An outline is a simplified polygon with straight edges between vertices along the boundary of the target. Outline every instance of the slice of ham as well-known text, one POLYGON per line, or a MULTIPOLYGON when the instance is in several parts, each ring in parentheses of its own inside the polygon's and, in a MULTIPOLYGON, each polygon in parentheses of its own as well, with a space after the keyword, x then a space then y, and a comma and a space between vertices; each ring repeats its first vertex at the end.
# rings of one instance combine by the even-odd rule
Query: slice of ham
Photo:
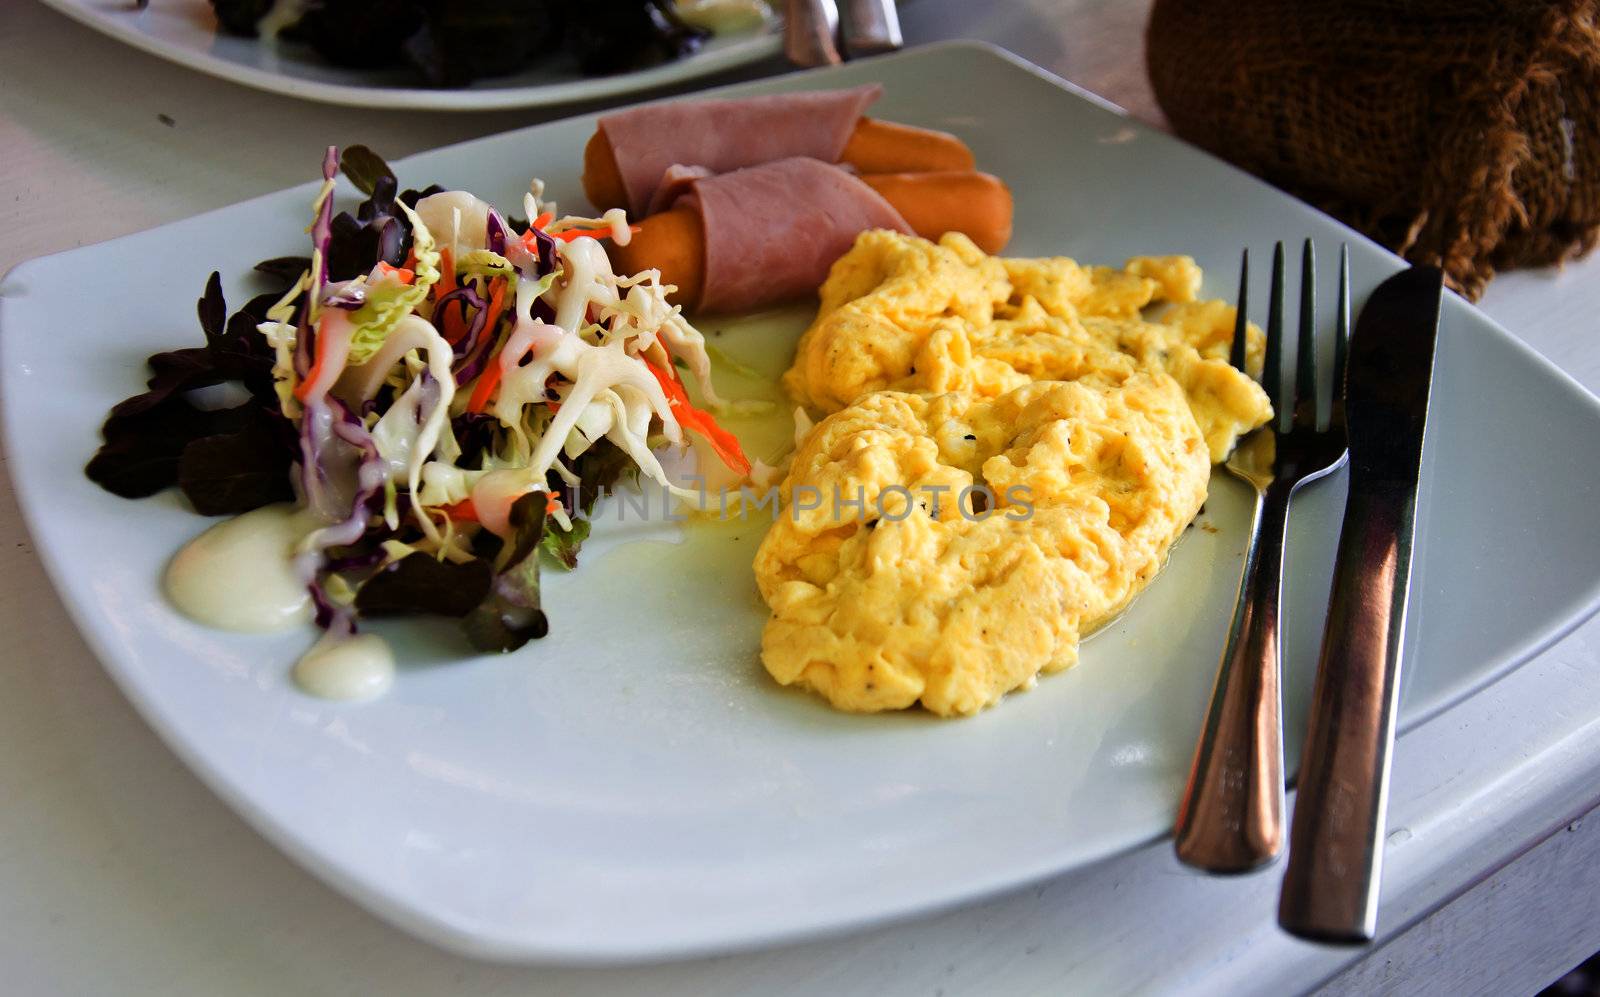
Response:
POLYGON ((882 95, 882 85, 872 84, 846 90, 806 92, 737 99, 672 102, 645 106, 602 116, 597 124, 610 143, 627 195, 630 214, 641 215, 650 209, 654 195, 671 166, 698 167, 715 174, 792 157, 808 157, 828 163, 836 163, 865 109, 882 95))
POLYGON ((909 234, 912 230, 892 205, 856 176, 835 165, 810 158, 796 157, 687 181, 687 191, 675 203, 699 212, 705 236, 704 282, 698 310, 708 312, 739 311, 813 294, 825 279, 832 264, 850 248, 860 232, 881 227, 909 234))
POLYGON ((664 172, 647 208, 647 213, 652 215, 660 211, 667 210, 675 202, 690 191, 695 181, 713 176, 713 171, 701 166, 686 166, 675 163, 664 172))

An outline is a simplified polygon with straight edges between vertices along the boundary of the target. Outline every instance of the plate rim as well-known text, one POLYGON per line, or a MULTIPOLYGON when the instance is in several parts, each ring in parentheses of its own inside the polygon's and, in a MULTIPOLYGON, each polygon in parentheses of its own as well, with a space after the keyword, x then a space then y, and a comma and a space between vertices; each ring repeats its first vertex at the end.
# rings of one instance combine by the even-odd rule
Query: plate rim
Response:
POLYGON ((387 87, 311 80, 265 70, 163 40, 122 23, 108 13, 90 8, 79 0, 38 0, 41 4, 98 33, 160 59, 209 76, 268 93, 337 106, 368 107, 380 97, 393 109, 429 111, 488 111, 559 106, 645 93, 757 62, 782 52, 781 27, 774 24, 711 51, 636 72, 563 82, 480 88, 387 87))
MULTIPOLYGON (((426 910, 354 875, 320 853, 303 835, 258 807, 173 726, 164 722, 154 696, 145 694, 129 672, 112 663, 120 660, 102 630, 85 626, 89 608, 67 597, 65 555, 50 545, 38 544, 35 548, 60 601, 82 637, 123 694, 157 735, 213 793, 288 857, 385 922, 447 950, 472 957, 507 962, 576 966, 611 966, 681 960, 803 942, 915 919, 1017 890, 1051 877, 1066 875, 1165 838, 1164 830, 1138 837, 1087 862, 1063 866, 1053 853, 957 888, 925 888, 909 898, 905 892, 853 916, 794 918, 779 926, 687 942, 655 939, 642 944, 600 938, 588 946, 534 941, 488 922, 426 910)), ((1495 666, 1448 698, 1399 724, 1402 732, 1418 727, 1504 677, 1600 610, 1600 580, 1597 576, 1580 611, 1517 645, 1495 666)), ((919 48, 894 58, 937 57, 941 52, 973 50, 998 58, 1065 91, 1127 117, 1120 108, 999 47, 984 42, 952 41, 919 48)), ((1600 400, 1577 380, 1480 310, 1471 309, 1504 343, 1600 415, 1600 400)), ((77 247, 22 261, 0 279, 0 386, 15 378, 4 327, 10 297, 4 289, 38 264, 88 247, 77 247)), ((315 185, 310 181, 91 245, 102 246, 192 222, 254 202, 315 185)), ((31 536, 38 536, 45 504, 15 471, 10 473, 23 521, 31 536)), ((20 425, 11 408, 12 391, 0 391, 0 434, 9 453, 15 453, 20 425)), ((430 154, 484 139, 473 139, 416 153, 430 154)), ((707 93, 745 86, 737 83, 707 93)))

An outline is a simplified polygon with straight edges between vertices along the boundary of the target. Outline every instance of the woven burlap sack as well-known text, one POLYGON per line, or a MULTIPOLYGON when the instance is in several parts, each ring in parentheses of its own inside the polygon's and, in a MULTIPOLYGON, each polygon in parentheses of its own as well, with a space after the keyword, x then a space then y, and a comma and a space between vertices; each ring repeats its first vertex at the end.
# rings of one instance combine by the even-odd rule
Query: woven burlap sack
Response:
POLYGON ((1458 289, 1475 298, 1498 268, 1557 263, 1594 246, 1600 212, 1600 0, 1232 0, 1155 0, 1147 33, 1147 68, 1159 103, 1177 134, 1336 214, 1413 261, 1440 264, 1458 289))

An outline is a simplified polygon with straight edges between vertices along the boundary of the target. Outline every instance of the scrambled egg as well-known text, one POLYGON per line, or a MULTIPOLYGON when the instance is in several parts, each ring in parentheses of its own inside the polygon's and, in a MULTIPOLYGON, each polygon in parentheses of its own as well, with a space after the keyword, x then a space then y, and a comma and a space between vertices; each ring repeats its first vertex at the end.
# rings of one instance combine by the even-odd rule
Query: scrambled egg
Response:
MULTIPOLYGON (((1262 390, 1226 363, 1236 310, 1222 301, 1196 301, 1202 275, 1192 259, 1183 256, 1133 258, 1123 269, 1081 266, 1068 258, 1008 259, 989 257, 961 234, 948 234, 937 243, 880 229, 862 234, 850 252, 836 262, 822 290, 819 316, 801 339, 783 387, 801 404, 831 413, 872 391, 969 392, 989 398, 1035 380, 1076 380, 1093 376, 1116 384, 1138 370, 1158 368, 1173 376, 1185 390, 1215 462, 1224 460, 1239 434, 1265 422, 1269 409, 1262 390), (1168 303, 1164 313, 1147 321, 1143 311, 1157 303, 1168 303)), ((1264 337, 1252 325, 1246 364, 1258 373, 1264 337)))
MULTIPOLYGON (((755 565, 758 586, 772 613, 763 638, 763 663, 779 682, 814 689, 837 708, 863 712, 921 705, 943 715, 974 713, 1044 674, 1074 665, 1080 636, 1114 614, 1150 580, 1205 499, 1211 462, 1223 459, 1239 435, 1264 423, 1272 413, 1262 388, 1225 362, 1235 311, 1221 302, 1196 302, 1201 273, 1188 257, 1138 257, 1121 270, 1080 266, 1069 259, 991 259, 958 234, 937 243, 882 231, 864 233, 822 287, 822 310, 802 339, 784 385, 801 403, 829 413, 800 445, 782 489, 788 506, 760 546, 755 565)), ((1260 333, 1252 329, 1251 354, 1259 365, 1260 333)))

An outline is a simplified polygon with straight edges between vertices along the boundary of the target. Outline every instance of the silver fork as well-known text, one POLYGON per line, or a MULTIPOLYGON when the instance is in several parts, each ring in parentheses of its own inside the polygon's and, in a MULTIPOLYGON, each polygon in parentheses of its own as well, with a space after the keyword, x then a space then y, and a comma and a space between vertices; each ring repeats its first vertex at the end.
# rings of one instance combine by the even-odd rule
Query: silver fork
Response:
MULTIPOLYGON (((1350 330, 1348 252, 1341 250, 1330 418, 1319 423, 1314 248, 1307 239, 1302 255, 1297 375, 1289 403, 1284 405, 1283 359, 1285 276, 1284 245, 1278 242, 1274 254, 1262 384, 1273 404, 1274 420, 1243 439, 1225 466, 1254 489, 1251 532, 1235 612, 1175 828, 1176 853, 1184 863, 1213 872, 1244 872, 1272 861, 1281 852, 1284 838, 1285 783, 1282 738, 1279 629, 1284 544, 1291 497, 1302 486, 1337 469, 1347 458, 1343 397, 1346 348, 1350 330)), ((1244 251, 1238 306, 1230 363, 1245 370, 1249 253, 1244 251)))

